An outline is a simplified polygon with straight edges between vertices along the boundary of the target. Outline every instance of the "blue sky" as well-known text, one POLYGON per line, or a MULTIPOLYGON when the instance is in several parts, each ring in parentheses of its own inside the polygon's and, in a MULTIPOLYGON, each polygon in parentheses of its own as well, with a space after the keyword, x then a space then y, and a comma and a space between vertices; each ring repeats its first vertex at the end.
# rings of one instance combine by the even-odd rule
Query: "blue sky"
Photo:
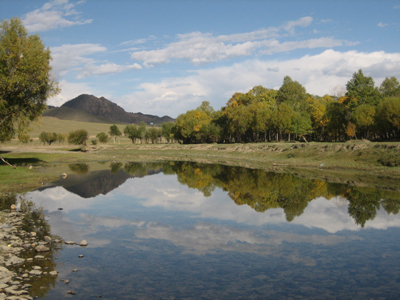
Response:
POLYGON ((235 92, 245 92, 257 85, 277 89, 282 85, 283 78, 287 75, 304 85, 309 93, 319 95, 342 93, 352 74, 360 69, 375 80, 377 87, 387 77, 396 76, 400 81, 400 1, 326 1, 196 0, 140 0, 90 0, 84 1, 62 0, 50 1, 28 0, 0 0, 0 16, 1 20, 20 17, 30 34, 37 33, 52 52, 53 73, 62 90, 59 95, 49 100, 47 104, 59 106, 83 93, 103 96, 123 107, 126 111, 175 117, 199 106, 202 101, 209 101, 216 110, 220 109, 235 92))

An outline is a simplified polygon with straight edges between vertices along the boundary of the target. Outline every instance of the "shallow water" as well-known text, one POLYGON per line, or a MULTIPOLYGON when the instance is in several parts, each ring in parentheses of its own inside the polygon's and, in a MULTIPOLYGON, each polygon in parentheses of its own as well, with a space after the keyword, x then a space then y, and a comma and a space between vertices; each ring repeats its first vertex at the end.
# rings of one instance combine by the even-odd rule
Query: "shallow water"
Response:
POLYGON ((55 262, 59 273, 55 287, 47 293, 45 299, 58 299, 69 297, 76 299, 94 299, 101 295, 103 299, 359 299, 398 299, 400 295, 400 219, 398 213, 400 206, 400 196, 397 192, 327 183, 322 181, 301 179, 289 174, 278 174, 236 167, 175 162, 153 164, 117 163, 109 165, 79 165, 65 166, 68 176, 41 190, 28 193, 26 197, 44 208, 52 233, 77 242, 85 239, 90 244, 86 248, 64 245, 55 262), (66 294, 68 290, 75 292, 74 296, 66 294), (60 279, 68 279, 70 283, 66 284, 60 279))

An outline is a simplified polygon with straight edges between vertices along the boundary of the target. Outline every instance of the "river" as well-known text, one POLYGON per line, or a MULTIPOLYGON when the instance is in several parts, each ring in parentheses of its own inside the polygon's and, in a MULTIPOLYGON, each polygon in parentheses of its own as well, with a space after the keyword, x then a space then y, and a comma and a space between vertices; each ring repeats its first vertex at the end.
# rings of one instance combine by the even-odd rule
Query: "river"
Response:
POLYGON ((106 163, 64 165, 67 176, 41 189, 27 193, 25 197, 43 210, 53 233, 67 240, 77 241, 88 240, 88 246, 64 245, 55 258, 55 269, 59 272, 56 284, 45 294, 44 299, 60 299, 68 296, 67 291, 75 292, 74 299, 190 299, 400 299, 400 220, 399 216, 400 192, 367 187, 359 187, 306 179, 289 174, 268 172, 261 170, 187 162, 125 163, 106 163))

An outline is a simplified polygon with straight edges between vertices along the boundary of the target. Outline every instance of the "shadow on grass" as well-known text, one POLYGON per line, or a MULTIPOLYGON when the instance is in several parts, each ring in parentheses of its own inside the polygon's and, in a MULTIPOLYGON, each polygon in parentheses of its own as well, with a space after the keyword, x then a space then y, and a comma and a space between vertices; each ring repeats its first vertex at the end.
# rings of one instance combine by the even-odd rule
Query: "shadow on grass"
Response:
POLYGON ((9 153, 12 151, 6 151, 0 150, 0 155, 3 154, 9 153))
POLYGON ((80 148, 70 149, 67 151, 74 152, 79 152, 84 148, 82 147, 78 147, 80 148))
MULTIPOLYGON (((44 163, 45 161, 35 158, 4 158, 5 161, 12 165, 17 165, 17 166, 29 164, 35 164, 44 163)), ((5 165, 7 165, 2 161, 0 159, 0 166, 5 165)))

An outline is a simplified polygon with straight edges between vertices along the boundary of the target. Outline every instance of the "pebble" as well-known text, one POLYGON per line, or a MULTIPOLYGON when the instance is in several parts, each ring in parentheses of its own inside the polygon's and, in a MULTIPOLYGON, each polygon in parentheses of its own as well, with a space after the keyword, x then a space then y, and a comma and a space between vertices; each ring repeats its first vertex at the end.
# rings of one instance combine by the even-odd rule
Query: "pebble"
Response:
POLYGON ((84 247, 88 245, 88 242, 86 240, 82 240, 79 244, 79 246, 80 246, 84 247))
POLYGON ((50 250, 49 248, 43 245, 39 245, 35 247, 35 251, 38 252, 46 252, 50 250))
POLYGON ((35 249, 36 252, 47 252, 51 248, 44 246, 52 242, 52 238, 49 236, 44 237, 44 240, 39 240, 36 231, 41 232, 42 228, 36 225, 32 220, 27 220, 31 227, 31 232, 27 232, 22 229, 27 214, 15 211, 6 210, 0 212, 0 216, 3 221, 0 224, 0 300, 5 299, 9 300, 16 299, 33 299, 29 294, 27 290, 33 286, 25 283, 28 280, 39 280, 37 279, 32 279, 32 276, 40 276, 46 274, 53 276, 57 276, 58 272, 46 267, 46 272, 42 272, 42 268, 38 265, 32 266, 31 270, 25 268, 30 268, 32 261, 39 260, 47 259, 42 255, 36 255, 34 258, 30 257, 25 260, 20 257, 21 253, 27 249, 35 249), (7 270, 7 267, 12 267, 14 271, 7 270), (24 264, 26 262, 29 264, 24 264))

